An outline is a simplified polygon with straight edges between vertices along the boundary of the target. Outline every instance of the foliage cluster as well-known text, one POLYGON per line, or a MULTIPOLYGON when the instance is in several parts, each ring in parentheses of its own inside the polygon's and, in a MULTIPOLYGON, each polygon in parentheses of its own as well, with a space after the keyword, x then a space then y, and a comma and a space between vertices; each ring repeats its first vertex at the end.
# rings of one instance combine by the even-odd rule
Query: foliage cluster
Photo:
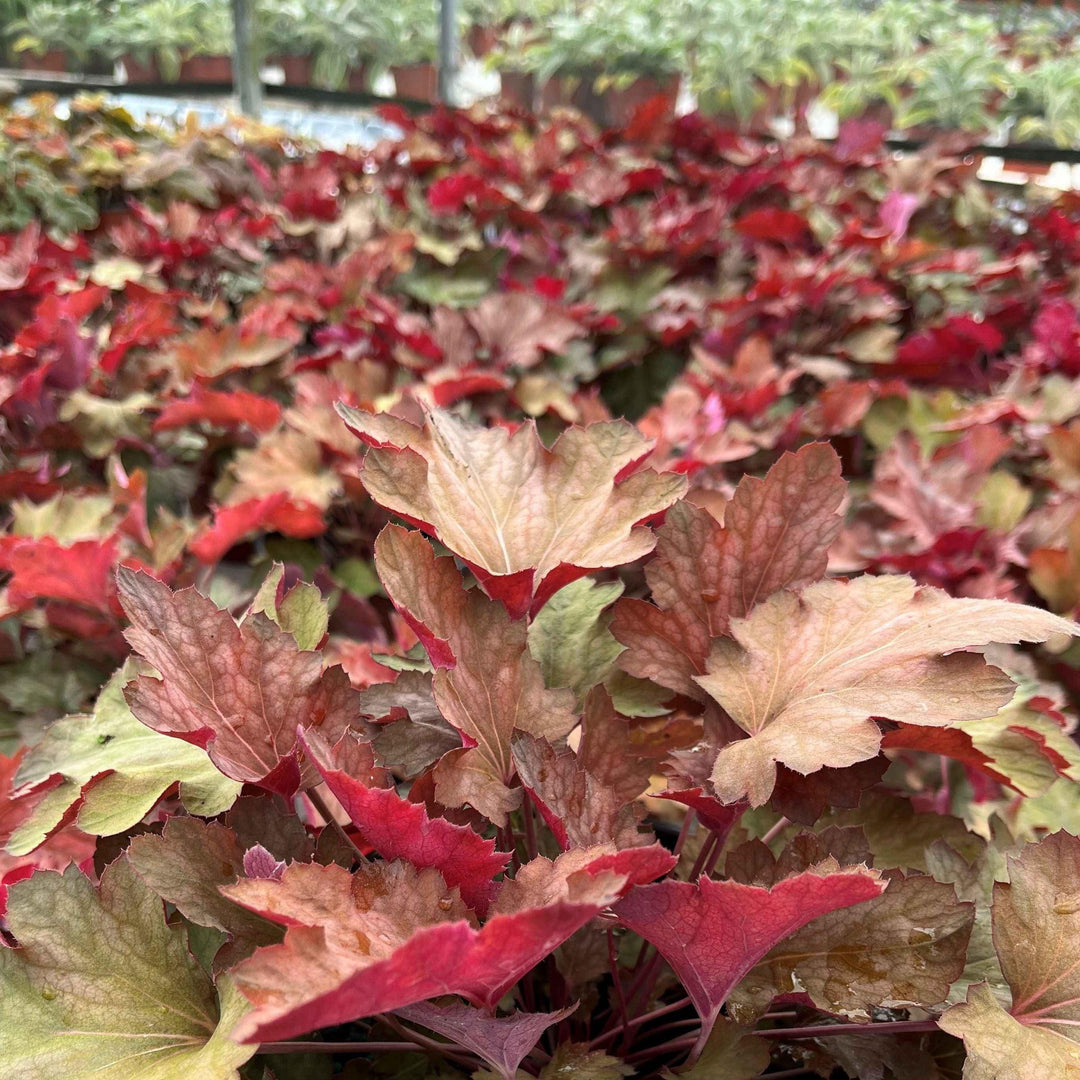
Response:
POLYGON ((601 134, 569 112, 540 123, 485 110, 392 116, 406 134, 367 153, 308 150, 264 132, 141 132, 119 111, 82 99, 67 116, 3 114, 4 160, 23 170, 0 243, 0 486, 11 510, 0 543, 2 989, 0 1077, 233 1078, 370 1075, 578 1078, 793 1076, 1058 1080, 1079 1068, 1080 839, 1076 615, 1080 597, 1080 322, 1072 268, 1080 255, 1080 201, 992 202, 974 178, 974 165, 940 143, 903 160, 881 151, 881 125, 849 124, 836 145, 757 143, 694 115, 601 134))

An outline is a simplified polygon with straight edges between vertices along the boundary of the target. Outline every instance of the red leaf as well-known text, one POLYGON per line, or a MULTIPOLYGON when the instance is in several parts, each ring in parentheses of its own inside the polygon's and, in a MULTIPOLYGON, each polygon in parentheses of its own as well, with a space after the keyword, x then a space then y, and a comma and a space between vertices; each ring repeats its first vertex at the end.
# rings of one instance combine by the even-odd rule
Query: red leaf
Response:
POLYGON ((153 431, 158 432, 203 422, 222 427, 236 427, 245 425, 257 431, 269 431, 277 425, 281 416, 281 407, 272 399, 244 391, 223 392, 207 390, 196 384, 188 398, 167 403, 154 422, 153 431))
POLYGON ((40 598, 68 601, 89 606, 110 617, 119 614, 113 583, 113 577, 118 559, 118 543, 115 537, 104 540, 84 540, 65 547, 49 536, 38 539, 22 539, 13 544, 2 559, 13 575, 9 588, 9 601, 15 606, 40 598))
POLYGON ((132 624, 125 635, 135 651, 160 672, 160 679, 143 674, 125 688, 125 695, 137 719, 160 733, 175 736, 205 748, 220 772, 238 781, 257 784, 288 797, 318 777, 313 768, 300 769, 297 728, 321 728, 332 740, 339 738, 359 714, 358 696, 341 667, 323 670, 321 653, 299 650, 294 636, 281 630, 262 613, 250 614, 239 627, 230 614, 191 588, 175 592, 148 575, 121 568, 118 577, 121 604, 132 624))
POLYGON ((814 443, 781 457, 763 480, 744 475, 725 511, 723 526, 707 512, 683 501, 672 508, 658 534, 656 554, 645 570, 655 606, 636 599, 620 600, 615 606, 611 632, 629 648, 618 661, 626 671, 700 700, 703 693, 693 677, 703 674, 712 639, 725 633, 731 619, 743 617, 760 601, 782 588, 797 588, 825 575, 827 552, 842 523, 837 511, 845 493, 838 456, 828 444, 814 443))
MULTIPOLYGON (((238 987, 257 1006, 239 1024, 233 1037, 242 1042, 284 1039, 319 1028, 394 1010, 446 993, 456 993, 489 1012, 521 977, 615 899, 630 882, 626 877, 604 871, 594 874, 589 853, 574 852, 553 863, 541 858, 523 866, 514 880, 505 883, 493 909, 495 913, 479 931, 466 920, 463 906, 434 870, 418 871, 401 862, 371 864, 352 875, 337 865, 290 864, 279 880, 243 880, 222 890, 235 901, 289 927, 283 944, 262 949, 233 971, 238 987)), ((654 861, 648 848, 619 853, 625 863, 654 861)))
POLYGON ((772 240, 781 243, 795 244, 810 230, 806 220, 800 215, 791 211, 769 207, 756 210, 737 218, 734 228, 744 236, 758 240, 772 240))
POLYGON ((483 916, 498 889, 493 877, 506 869, 510 854, 496 851, 494 840, 484 839, 471 829, 453 824, 441 818, 429 818, 423 806, 401 798, 393 788, 380 788, 367 785, 355 777, 358 769, 354 766, 343 772, 342 743, 333 749, 316 733, 301 739, 308 756, 367 843, 386 860, 405 859, 417 867, 437 869, 450 888, 459 887, 464 903, 483 916))
POLYGON ((886 888, 875 872, 862 867, 841 870, 832 859, 813 868, 788 878, 769 888, 703 878, 695 884, 670 880, 638 888, 614 908, 622 923, 654 944, 675 971, 703 1020, 703 1039, 708 1035, 729 992, 760 958, 791 933, 820 915, 876 897, 886 888))
POLYGON ((283 490, 263 498, 255 498, 215 510, 213 524, 204 530, 189 544, 189 549, 196 558, 205 563, 217 563, 239 540, 256 531, 278 532, 284 535, 302 539, 320 535, 325 531, 326 523, 320 510, 314 504, 293 502, 283 490))

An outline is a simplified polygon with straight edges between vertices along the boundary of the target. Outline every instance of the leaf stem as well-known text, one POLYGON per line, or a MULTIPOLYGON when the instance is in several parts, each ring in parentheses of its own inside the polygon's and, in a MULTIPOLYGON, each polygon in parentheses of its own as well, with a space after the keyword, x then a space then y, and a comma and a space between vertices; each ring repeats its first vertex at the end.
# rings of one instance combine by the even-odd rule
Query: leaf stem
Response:
POLYGON ((361 865, 368 863, 367 857, 355 842, 350 838, 345 830, 332 813, 321 795, 314 788, 305 793, 307 797, 316 810, 326 823, 353 852, 361 865))
MULTIPOLYGON (((629 1020, 625 1027, 632 1029, 652 1020, 660 1018, 669 1014, 686 1008, 691 1003, 688 997, 662 1007, 629 1020)), ((621 1033, 622 1029, 614 1028, 593 1039, 589 1044, 589 1049, 593 1050, 601 1047, 606 1043, 614 1039, 621 1033)))
POLYGON ((762 843, 768 845, 790 822, 787 817, 781 816, 777 822, 771 827, 767 831, 761 838, 762 843))
POLYGON ((282 1041, 262 1043, 257 1050, 257 1054, 286 1054, 307 1052, 320 1053, 373 1053, 378 1052, 411 1051, 424 1049, 417 1043, 401 1041, 393 1042, 359 1042, 355 1041, 333 1042, 318 1042, 299 1040, 282 1041))
POLYGON ((678 835, 672 850, 672 854, 677 857, 679 856, 691 830, 692 825, 696 818, 696 814, 693 809, 689 809, 684 815, 683 821, 678 835))
POLYGON ((629 1032, 629 1018, 627 1002, 618 964, 618 956, 612 929, 608 927, 606 931, 609 964, 613 982, 613 990, 615 994, 623 1031, 629 1032))
POLYGON ((896 1034, 931 1032, 938 1030, 937 1022, 932 1020, 925 1021, 892 1021, 862 1024, 852 1023, 821 1025, 809 1025, 800 1027, 754 1030, 754 1035, 766 1038, 797 1039, 855 1035, 896 1034))
POLYGON ((428 1037, 403 1024, 390 1013, 382 1013, 379 1018, 395 1031, 413 1041, 420 1050, 434 1052, 470 1067, 475 1067, 476 1055, 454 1042, 442 1042, 428 1037))
POLYGON ((718 842, 717 836, 715 832, 710 831, 709 835, 704 842, 697 858, 687 879, 691 882, 695 882, 702 872, 707 862, 718 842))
MULTIPOLYGON (((837 1024, 757 1030, 752 1033, 759 1037, 796 1040, 834 1036, 919 1033, 936 1031, 939 1027, 935 1021, 893 1021, 867 1024, 837 1024)), ((626 1056, 624 1060, 629 1064, 645 1060, 650 1057, 696 1047, 700 1040, 700 1035, 693 1034, 673 1039, 658 1046, 650 1047, 626 1056)))
POLYGON ((530 861, 538 857, 538 846, 531 798, 526 794, 523 801, 524 838, 526 853, 530 861))

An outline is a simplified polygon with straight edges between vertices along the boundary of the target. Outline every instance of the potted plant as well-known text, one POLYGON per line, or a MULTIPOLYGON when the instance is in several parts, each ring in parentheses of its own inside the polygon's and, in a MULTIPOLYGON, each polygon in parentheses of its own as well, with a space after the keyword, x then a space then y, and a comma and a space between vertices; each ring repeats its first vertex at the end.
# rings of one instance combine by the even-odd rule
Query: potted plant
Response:
POLYGON ((370 62, 379 52, 386 35, 379 9, 355 0, 338 0, 332 3, 321 3, 316 0, 275 0, 264 10, 265 20, 263 46, 269 62, 283 69, 285 85, 315 85, 328 89, 366 89, 370 62))
POLYGON ((1008 83, 1008 70, 994 35, 959 34, 937 43, 910 63, 912 91, 899 116, 897 126, 905 129, 914 137, 928 137, 941 130, 956 130, 985 135, 999 124, 995 107, 1008 83))
POLYGON ((878 121, 891 129, 894 116, 901 103, 903 78, 896 63, 884 57, 875 49, 861 49, 848 56, 837 59, 838 77, 824 88, 821 99, 823 105, 834 110, 840 120, 859 118, 878 121))
POLYGON ((263 63, 281 69, 281 84, 289 86, 305 86, 311 84, 312 52, 309 37, 305 32, 309 24, 307 17, 310 7, 301 0, 264 0, 259 9, 259 43, 263 63))
MULTIPOLYGON (((1040 62, 1035 66, 1017 73, 1010 93, 1005 100, 1003 112, 1012 120, 1009 143, 1039 142, 1071 148, 1080 142, 1080 56, 1074 48, 1069 54, 1040 62)), ((1047 175, 1052 165, 1051 161, 1044 163, 1006 159, 1004 166, 1008 171, 1021 172, 1030 176, 1047 175)))
POLYGON ((526 57, 529 50, 537 45, 542 38, 529 26, 516 22, 510 24, 499 36, 496 48, 487 56, 486 63, 489 69, 497 70, 500 78, 500 98, 506 105, 532 112, 536 108, 537 86, 535 74, 529 67, 526 57))
POLYGON ((179 81, 184 58, 200 46, 200 10, 204 5, 196 0, 120 0, 110 26, 114 53, 124 68, 127 82, 135 84, 179 81))
POLYGON ((649 3, 633 8, 610 0, 579 11, 567 11, 549 23, 547 37, 526 52, 524 57, 541 85, 544 106, 571 103, 603 126, 624 126, 639 106, 656 97, 664 98, 667 113, 673 115, 681 78, 682 52, 665 10, 649 3))
POLYGON ((381 57, 388 66, 394 80, 396 97, 433 104, 438 98, 438 85, 436 63, 438 55, 438 19, 435 4, 422 1, 418 3, 396 4, 387 8, 387 41, 381 57))
POLYGON ((25 8, 24 14, 11 23, 9 30, 12 42, 12 51, 18 56, 21 68, 45 72, 64 72, 71 69, 84 70, 89 60, 94 29, 101 15, 94 5, 86 0, 70 0, 64 4, 50 0, 36 0, 25 8))
POLYGON ((464 0, 460 8, 460 18, 465 31, 465 40, 469 53, 477 59, 484 59, 498 47, 500 34, 502 27, 497 3, 493 0, 464 0))
POLYGON ((762 43, 745 27, 733 22, 702 35, 697 44, 690 64, 691 86, 702 112, 716 119, 741 129, 768 130, 772 118, 779 112, 779 89, 770 83, 767 75, 762 43))
POLYGON ((231 13, 227 6, 219 1, 197 4, 196 16, 198 31, 198 40, 181 62, 179 80, 186 83, 231 84, 233 76, 232 59, 233 38, 231 13))

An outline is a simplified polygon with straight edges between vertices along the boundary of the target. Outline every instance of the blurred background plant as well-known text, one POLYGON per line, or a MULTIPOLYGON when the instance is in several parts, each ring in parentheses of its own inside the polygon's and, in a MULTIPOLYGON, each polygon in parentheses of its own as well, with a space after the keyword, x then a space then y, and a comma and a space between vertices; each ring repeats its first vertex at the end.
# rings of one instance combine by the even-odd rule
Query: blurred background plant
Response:
MULTIPOLYGON (((502 74, 504 85, 526 77, 530 88, 521 103, 573 103, 603 117, 606 101, 682 92, 684 100, 747 130, 767 130, 780 119, 801 131, 816 104, 843 120, 867 117, 916 134, 950 130, 1075 145, 1080 129, 1079 13, 1010 0, 964 4, 958 0, 712 0, 498 0, 463 0, 459 8, 462 51, 502 74)), ((129 79, 196 80, 202 71, 230 78, 228 68, 191 65, 195 58, 227 58, 232 41, 229 0, 0 0, 7 53, 17 63, 49 69, 93 70, 93 64, 124 59, 129 79)), ((383 6, 352 0, 256 0, 258 57, 282 68, 285 83, 366 90, 375 76, 391 70, 403 96, 427 96, 439 45, 437 0, 404 0, 383 6)))

